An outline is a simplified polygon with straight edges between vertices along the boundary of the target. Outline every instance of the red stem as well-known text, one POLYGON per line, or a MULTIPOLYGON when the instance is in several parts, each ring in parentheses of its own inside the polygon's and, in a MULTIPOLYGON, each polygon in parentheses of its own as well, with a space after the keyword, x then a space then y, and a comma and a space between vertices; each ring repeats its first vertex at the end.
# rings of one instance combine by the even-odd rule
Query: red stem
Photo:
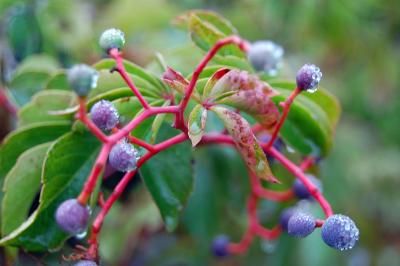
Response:
POLYGON ((231 36, 217 41, 215 44, 208 52, 198 65, 193 73, 191 80, 186 89, 182 100, 180 104, 180 111, 176 117, 176 121, 175 126, 178 128, 186 128, 184 121, 184 112, 188 104, 190 97, 193 92, 200 74, 208 63, 224 45, 235 44, 243 51, 246 52, 248 49, 248 44, 239 37, 237 36, 231 36))
POLYGON ((142 157, 141 157, 137 163, 137 168, 134 170, 125 174, 125 175, 118 184, 110 196, 104 204, 102 209, 93 223, 92 233, 96 235, 100 230, 105 217, 112 206, 122 193, 127 185, 140 167, 148 160, 155 155, 160 152, 174 145, 182 142, 187 140, 187 136, 183 133, 178 135, 158 144, 154 145, 154 150, 147 153, 142 157))
POLYGON ((303 172, 307 170, 314 165, 315 161, 315 158, 311 156, 307 156, 301 163, 299 167, 303 172))
POLYGON ((141 94, 134 84, 130 77, 127 73, 123 63, 123 59, 118 49, 116 48, 112 48, 114 49, 110 49, 109 54, 111 57, 115 59, 117 66, 117 70, 135 95, 145 109, 150 109, 150 106, 141 94))
POLYGON ((90 175, 85 183, 85 184, 80 194, 77 199, 79 203, 83 204, 81 205, 86 205, 87 202, 90 196, 93 191, 98 179, 98 177, 102 171, 106 163, 108 158, 108 154, 111 148, 112 147, 108 144, 104 144, 101 150, 93 168, 90 175))
POLYGON ((266 146, 267 149, 272 146, 276 139, 280 130, 283 125, 283 124, 286 119, 290 109, 292 103, 296 96, 301 93, 301 90, 298 88, 296 88, 285 101, 286 102, 281 103, 281 104, 283 107, 282 115, 281 115, 280 119, 275 127, 270 139, 266 146))
POLYGON ((267 152, 275 158, 290 172, 298 178, 304 185, 310 193, 316 200, 320 205, 324 212, 326 217, 330 217, 333 213, 332 209, 330 205, 324 197, 316 186, 308 179, 300 168, 288 159, 281 153, 272 146, 267 152))

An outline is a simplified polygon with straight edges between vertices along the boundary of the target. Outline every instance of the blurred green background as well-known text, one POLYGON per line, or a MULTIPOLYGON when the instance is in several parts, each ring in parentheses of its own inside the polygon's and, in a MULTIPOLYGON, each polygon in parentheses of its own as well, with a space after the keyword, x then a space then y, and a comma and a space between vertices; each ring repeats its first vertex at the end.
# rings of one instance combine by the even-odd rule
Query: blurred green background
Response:
MULTIPOLYGON (((198 57, 188 52, 184 62, 174 62, 173 54, 181 49, 188 40, 187 34, 171 26, 172 19, 187 9, 202 8, 215 10, 231 21, 242 37, 252 40, 271 39, 285 47, 285 64, 283 75, 292 79, 302 63, 311 62, 320 66, 324 74, 322 84, 340 99, 343 111, 336 133, 334 148, 326 159, 322 161, 319 174, 324 184, 324 193, 336 212, 347 214, 355 220, 361 231, 360 244, 350 252, 338 252, 323 245, 318 232, 303 240, 294 240, 284 235, 278 242, 256 241, 247 255, 220 261, 212 258, 208 252, 208 246, 213 236, 219 233, 228 233, 237 241, 241 234, 239 225, 245 223, 243 206, 244 196, 235 190, 247 181, 240 177, 233 179, 226 193, 220 194, 219 181, 211 180, 206 166, 198 169, 196 190, 190 203, 183 215, 184 225, 174 234, 166 234, 162 229, 155 233, 153 229, 159 227, 158 215, 153 206, 137 210, 138 201, 148 202, 148 197, 139 187, 124 203, 115 207, 106 225, 102 248, 105 265, 361 265, 400 265, 400 134, 400 0, 355 0, 351 1, 285 0, 115 0, 111 1, 101 0, 89 1, 67 0, 29 1, 1 0, 0 5, 1 26, 0 31, 1 75, 2 82, 6 83, 16 65, 31 54, 44 53, 54 56, 65 68, 76 62, 92 63, 102 57, 96 41, 102 30, 111 27, 121 28, 126 33, 127 47, 124 52, 127 58, 143 66, 153 61, 156 52, 165 53, 167 62, 183 72, 195 64, 198 57), (229 218, 221 217, 219 210, 228 206, 229 218), (146 230, 138 225, 147 223, 146 230)), ((202 152, 222 154, 223 160, 232 160, 236 158, 227 150, 199 150, 199 159, 202 152)), ((223 179, 236 174, 235 169, 221 169, 215 174, 223 179)), ((265 201, 262 208, 267 214, 278 207, 265 201)), ((31 255, 21 259, 21 265, 35 265, 31 255)), ((7 127, 4 113, 1 113, 1 131, 7 127)), ((205 166, 216 162, 204 161, 205 166)))

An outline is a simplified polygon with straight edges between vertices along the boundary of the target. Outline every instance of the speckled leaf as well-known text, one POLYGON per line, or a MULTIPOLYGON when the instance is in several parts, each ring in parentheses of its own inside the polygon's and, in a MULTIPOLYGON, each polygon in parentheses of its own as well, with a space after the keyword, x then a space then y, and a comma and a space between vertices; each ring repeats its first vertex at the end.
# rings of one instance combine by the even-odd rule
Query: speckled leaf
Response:
POLYGON ((188 134, 194 148, 201 140, 203 136, 206 124, 207 118, 207 110, 200 104, 199 104, 194 107, 189 116, 188 125, 188 130, 189 130, 188 134))
POLYGON ((273 175, 270 169, 269 164, 265 155, 256 138, 252 132, 250 124, 242 117, 235 112, 223 107, 215 106, 210 109, 216 113, 218 117, 222 120, 225 126, 234 140, 237 148, 246 164, 250 170, 260 178, 266 180, 270 182, 277 183, 278 181, 273 175))
POLYGON ((209 97, 208 96, 214 87, 218 80, 219 80, 226 74, 231 70, 228 68, 220 68, 222 69, 218 69, 208 80, 204 87, 203 92, 203 98, 209 97))
POLYGON ((257 76, 252 75, 245 71, 233 70, 221 77, 210 92, 210 97, 214 98, 216 103, 229 105, 249 114, 268 130, 275 125, 279 118, 279 112, 277 107, 271 98, 279 93, 274 90, 266 83, 259 80, 257 76))

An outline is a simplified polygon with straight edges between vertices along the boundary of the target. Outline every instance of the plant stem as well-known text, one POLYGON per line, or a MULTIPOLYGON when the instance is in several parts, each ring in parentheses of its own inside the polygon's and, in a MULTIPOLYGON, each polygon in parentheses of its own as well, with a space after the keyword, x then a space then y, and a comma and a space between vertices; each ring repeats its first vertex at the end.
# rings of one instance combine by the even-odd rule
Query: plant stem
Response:
POLYGON ((188 85, 184 93, 183 99, 180 104, 180 110, 176 117, 175 126, 178 128, 186 128, 186 125, 184 123, 184 112, 188 104, 190 98, 193 92, 199 77, 201 73, 210 60, 214 57, 219 50, 223 47, 230 44, 235 44, 243 51, 247 51, 248 47, 248 44, 238 36, 232 36, 225 38, 218 41, 215 44, 207 53, 196 68, 188 85))
POLYGON ((295 88, 297 89, 293 90, 289 97, 282 103, 281 104, 283 107, 282 115, 281 115, 280 119, 275 127, 270 139, 266 146, 267 149, 272 146, 276 139, 280 130, 283 125, 284 121, 285 121, 290 110, 291 105, 296 96, 301 93, 301 90, 299 88, 295 88))
POLYGON ((115 59, 117 66, 117 70, 135 95, 138 99, 139 101, 145 109, 150 109, 150 106, 141 94, 134 84, 130 77, 127 73, 123 63, 123 59, 118 49, 114 48, 109 50, 109 54, 111 57, 115 59))

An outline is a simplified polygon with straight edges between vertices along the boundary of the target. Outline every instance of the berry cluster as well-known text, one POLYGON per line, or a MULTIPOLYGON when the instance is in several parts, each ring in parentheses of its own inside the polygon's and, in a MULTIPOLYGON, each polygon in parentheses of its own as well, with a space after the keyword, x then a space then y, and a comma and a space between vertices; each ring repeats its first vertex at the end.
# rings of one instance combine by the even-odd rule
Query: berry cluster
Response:
MULTIPOLYGON (((190 83, 186 83, 180 104, 160 107, 152 107, 138 90, 124 68, 120 51, 125 41, 123 33, 117 29, 108 29, 100 37, 100 45, 107 54, 115 59, 116 65, 113 69, 119 73, 142 105, 144 110, 125 126, 120 129, 118 112, 111 101, 101 100, 94 104, 90 111, 91 119, 87 116, 85 99, 92 88, 96 86, 98 73, 87 65, 76 65, 68 72, 68 80, 72 89, 76 92, 80 99, 80 107, 77 116, 103 144, 95 164, 79 196, 75 199, 69 199, 59 206, 55 214, 55 218, 61 229, 72 235, 79 234, 87 230, 90 213, 87 202, 104 167, 107 163, 116 170, 126 173, 107 201, 98 201, 101 208, 91 227, 88 241, 90 245, 83 257, 90 260, 81 260, 75 265, 84 266, 96 265, 98 246, 97 236, 101 229, 103 221, 109 210, 143 163, 165 149, 189 139, 187 123, 184 116, 185 110, 196 86, 200 74, 206 65, 219 50, 226 45, 236 45, 246 53, 250 62, 257 71, 263 71, 270 75, 274 75, 281 64, 284 49, 270 41, 256 42, 252 45, 236 36, 229 37, 218 41, 205 57, 196 69, 190 83), (148 117, 163 113, 169 113, 175 116, 174 127, 183 132, 158 144, 152 145, 131 135, 136 126, 148 117), (139 146, 147 152, 140 158, 134 145, 139 146)), ((248 211, 249 223, 247 231, 239 243, 231 243, 228 237, 223 235, 216 237, 212 244, 212 252, 220 258, 229 254, 245 252, 256 235, 270 240, 277 238, 282 230, 295 237, 305 237, 312 233, 316 227, 322 227, 322 239, 329 246, 339 250, 351 249, 359 238, 359 232, 353 221, 349 217, 342 215, 334 215, 329 204, 323 196, 321 182, 313 176, 304 174, 305 167, 299 167, 293 163, 279 151, 282 144, 278 134, 296 96, 303 91, 311 92, 317 89, 322 76, 320 69, 314 65, 305 64, 299 71, 296 78, 297 87, 282 105, 283 109, 279 121, 267 136, 259 137, 260 145, 268 156, 280 163, 297 178, 294 182, 292 188, 287 191, 279 192, 264 188, 256 174, 249 169, 249 176, 252 190, 248 202, 248 211), (320 204, 326 215, 326 220, 318 220, 308 213, 296 207, 287 208, 281 214, 279 225, 272 229, 265 228, 259 223, 257 215, 257 203, 260 198, 278 201, 289 201, 295 196, 300 199, 313 199, 320 204)), ((257 90, 264 91, 270 88, 266 84, 245 72, 234 70, 227 76, 230 86, 239 90, 257 90), (253 86, 246 87, 249 83, 253 86)), ((200 143, 205 144, 218 143, 235 145, 233 138, 225 133, 204 135, 200 143)), ((203 102, 203 106, 209 108, 210 102, 203 102)), ((253 131, 263 126, 259 124, 253 127, 253 131)))

